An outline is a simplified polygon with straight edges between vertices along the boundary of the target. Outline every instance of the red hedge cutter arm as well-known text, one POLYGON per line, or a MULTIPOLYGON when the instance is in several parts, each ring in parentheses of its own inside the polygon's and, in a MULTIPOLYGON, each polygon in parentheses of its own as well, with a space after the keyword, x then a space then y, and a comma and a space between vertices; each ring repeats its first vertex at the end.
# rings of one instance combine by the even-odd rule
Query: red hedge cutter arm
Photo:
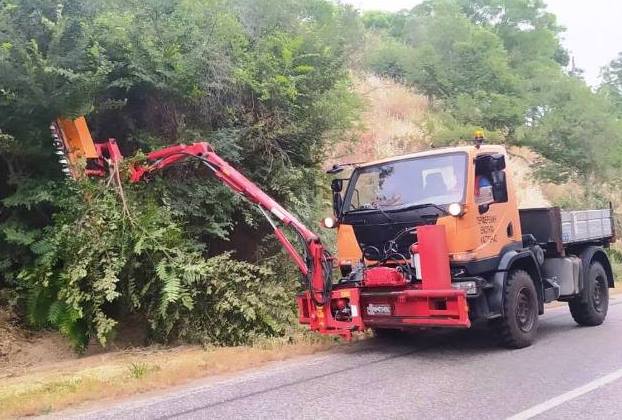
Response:
MULTIPOLYGON (((240 194, 252 203, 256 204, 273 228, 275 235, 301 272, 307 291, 297 296, 300 322, 309 325, 312 330, 327 334, 336 334, 347 338, 351 337, 352 331, 361 330, 365 328, 359 311, 353 312, 350 320, 336 319, 333 313, 335 304, 340 307, 349 302, 353 308, 359 305, 359 293, 357 288, 332 290, 332 268, 333 258, 320 241, 319 237, 252 182, 221 158, 208 143, 201 142, 188 145, 174 145, 149 153, 145 163, 135 165, 131 170, 131 181, 135 183, 141 181, 150 174, 187 159, 197 159, 210 168, 218 180, 235 192, 240 194), (304 250, 301 254, 286 237, 274 218, 284 225, 294 230, 304 243, 304 250)), ((93 142, 84 117, 73 120, 59 119, 51 125, 54 146, 64 172, 68 177, 77 178, 83 173, 87 176, 104 176, 123 159, 122 155, 114 138, 104 142, 93 142), (80 159, 86 160, 86 170, 82 172, 77 170, 80 159)))
POLYGON ((185 159, 192 158, 198 159, 211 169, 215 176, 233 191, 242 195, 249 201, 256 204, 273 228, 275 235, 299 269, 305 279, 316 305, 324 305, 329 298, 332 284, 332 257, 322 244, 318 236, 311 231, 290 213, 243 175, 221 158, 208 143, 202 142, 189 145, 175 145, 151 152, 147 156, 148 164, 134 167, 131 173, 131 181, 135 183, 143 180, 146 175, 163 169, 185 159), (284 225, 292 228, 304 242, 307 255, 301 256, 269 214, 277 218, 284 225))

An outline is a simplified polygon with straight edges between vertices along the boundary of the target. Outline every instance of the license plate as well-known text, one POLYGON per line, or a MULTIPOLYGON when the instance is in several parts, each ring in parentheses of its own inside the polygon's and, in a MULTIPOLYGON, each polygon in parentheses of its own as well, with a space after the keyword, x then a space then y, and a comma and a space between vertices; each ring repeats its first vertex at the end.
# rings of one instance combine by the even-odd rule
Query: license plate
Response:
POLYGON ((385 304, 375 304, 369 303, 366 309, 366 311, 367 315, 372 316, 391 316, 391 305, 385 304))

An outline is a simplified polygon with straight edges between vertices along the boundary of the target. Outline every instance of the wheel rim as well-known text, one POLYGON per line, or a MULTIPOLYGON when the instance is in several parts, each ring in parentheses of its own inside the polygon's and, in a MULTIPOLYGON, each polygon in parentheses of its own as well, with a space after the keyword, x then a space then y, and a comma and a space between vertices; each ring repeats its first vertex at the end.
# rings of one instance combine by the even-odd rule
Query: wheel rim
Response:
POLYGON ((531 331, 534 325, 536 316, 534 303, 530 292, 528 288, 523 288, 518 292, 516 310, 516 319, 518 327, 521 331, 526 333, 531 331))
POLYGON ((594 282, 592 292, 592 303, 595 310, 599 312, 603 312, 603 306, 606 298, 605 294, 606 290, 603 285, 605 279, 601 276, 597 276, 594 282))

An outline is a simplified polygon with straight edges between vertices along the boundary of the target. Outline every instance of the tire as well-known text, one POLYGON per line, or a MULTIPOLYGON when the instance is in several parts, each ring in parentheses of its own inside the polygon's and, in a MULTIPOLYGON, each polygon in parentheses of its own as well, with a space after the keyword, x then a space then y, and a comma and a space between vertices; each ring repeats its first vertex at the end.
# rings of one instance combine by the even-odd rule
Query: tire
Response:
POLYGON ((591 264, 588 270, 585 283, 581 292, 577 297, 569 302, 570 311, 574 320, 581 326, 596 326, 603 323, 607 314, 609 301, 608 278, 605 270, 601 263, 596 261, 591 264))
POLYGON ((497 332, 503 346, 516 349, 530 346, 533 342, 537 333, 538 321, 538 297, 534 283, 530 275, 525 270, 514 270, 509 273, 504 289, 503 313, 501 318, 495 320, 497 332))

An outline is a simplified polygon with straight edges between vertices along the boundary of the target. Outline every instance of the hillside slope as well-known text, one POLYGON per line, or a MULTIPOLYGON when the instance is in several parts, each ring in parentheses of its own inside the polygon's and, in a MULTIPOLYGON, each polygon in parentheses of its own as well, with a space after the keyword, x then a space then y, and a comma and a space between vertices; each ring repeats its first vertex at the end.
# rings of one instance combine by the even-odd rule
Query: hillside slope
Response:
MULTIPOLYGON (((432 141, 425 128, 426 122, 431 113, 426 97, 403 85, 392 80, 372 75, 356 76, 354 85, 357 93, 362 97, 365 107, 362 117, 363 126, 358 137, 358 142, 354 143, 348 140, 336 145, 327 162, 328 166, 338 162, 363 162, 420 151, 431 147, 432 141)), ((526 148, 513 147, 509 150, 510 156, 509 166, 516 187, 520 208, 549 206, 550 204, 542 187, 534 180, 532 166, 537 160, 538 155, 526 148)))

